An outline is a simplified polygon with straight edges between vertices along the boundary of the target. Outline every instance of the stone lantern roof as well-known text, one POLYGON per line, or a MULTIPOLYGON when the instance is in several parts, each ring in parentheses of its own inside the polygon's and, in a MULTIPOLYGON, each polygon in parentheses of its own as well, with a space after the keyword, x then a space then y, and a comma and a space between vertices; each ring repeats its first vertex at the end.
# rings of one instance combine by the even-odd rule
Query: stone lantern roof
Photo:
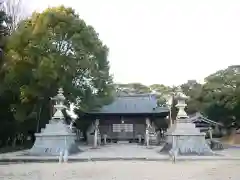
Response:
POLYGON ((185 100, 189 99, 189 97, 185 95, 182 91, 183 90, 178 90, 178 91, 176 95, 176 99, 179 100, 185 100))

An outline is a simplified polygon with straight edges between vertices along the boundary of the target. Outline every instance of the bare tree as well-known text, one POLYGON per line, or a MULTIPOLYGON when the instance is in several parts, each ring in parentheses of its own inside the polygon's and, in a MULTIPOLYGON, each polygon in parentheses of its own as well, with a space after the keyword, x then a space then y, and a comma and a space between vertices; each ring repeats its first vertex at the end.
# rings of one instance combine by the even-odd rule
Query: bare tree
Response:
POLYGON ((23 6, 22 0, 2 0, 1 8, 11 19, 11 21, 7 23, 8 28, 10 33, 16 29, 19 22, 20 21, 24 18, 23 15, 24 15, 23 6))

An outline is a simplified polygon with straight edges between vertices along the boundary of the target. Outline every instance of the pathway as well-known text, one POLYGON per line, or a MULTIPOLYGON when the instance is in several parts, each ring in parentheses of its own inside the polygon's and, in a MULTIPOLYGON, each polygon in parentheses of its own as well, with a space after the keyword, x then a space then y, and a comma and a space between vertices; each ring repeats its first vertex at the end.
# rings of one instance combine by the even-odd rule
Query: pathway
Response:
MULTIPOLYGON (((112 144, 110 145, 102 146, 96 149, 94 149, 89 146, 81 146, 81 149, 85 151, 83 152, 69 156, 69 161, 85 161, 94 160, 92 161, 101 160, 116 160, 120 159, 131 160, 150 160, 154 161, 165 160, 170 160, 169 155, 161 154, 159 152, 162 147, 160 146, 152 146, 149 148, 135 144, 112 144)), ((58 161, 58 157, 54 156, 24 156, 26 151, 20 151, 18 152, 12 153, 0 154, 0 162, 13 161, 30 161, 34 162, 43 161, 58 161)), ((217 152, 225 155, 220 157, 218 156, 178 156, 177 159, 180 160, 236 160, 240 160, 240 151, 236 148, 232 148, 217 152)))
POLYGON ((94 180, 157 180, 161 179, 168 180, 225 180, 229 179, 234 180, 239 180, 240 174, 240 161, 220 161, 217 163, 213 161, 208 161, 180 162, 176 164, 172 164, 171 162, 147 162, 125 161, 110 161, 106 162, 97 162, 75 163, 62 164, 54 163, 40 163, 20 164, 0 165, 0 179, 23 180, 94 180))
POLYGON ((147 146, 142 146, 135 144, 113 144, 111 145, 102 146, 98 149, 89 149, 84 152, 85 153, 80 153, 77 155, 75 156, 82 158, 99 158, 103 157, 106 158, 151 158, 162 157, 166 157, 166 155, 161 155, 158 153, 162 147, 160 146, 153 146, 149 148, 145 147, 147 146))

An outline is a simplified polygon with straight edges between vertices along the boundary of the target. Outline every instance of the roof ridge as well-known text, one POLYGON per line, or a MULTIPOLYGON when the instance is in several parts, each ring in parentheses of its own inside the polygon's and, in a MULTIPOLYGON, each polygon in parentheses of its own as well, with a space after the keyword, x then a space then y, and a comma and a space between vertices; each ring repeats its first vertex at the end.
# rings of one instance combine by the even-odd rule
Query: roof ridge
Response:
POLYGON ((157 100, 156 96, 153 95, 155 94, 146 93, 144 94, 132 94, 128 95, 116 96, 114 101, 110 104, 102 106, 103 107, 99 110, 100 112, 101 113, 157 113, 168 112, 169 110, 165 108, 158 107, 157 104, 157 100))
POLYGON ((196 122, 198 118, 201 118, 204 122, 209 123, 216 124, 222 126, 223 126, 223 124, 209 119, 203 115, 201 114, 203 113, 197 112, 194 114, 196 115, 189 118, 190 119, 194 122, 196 119, 196 122))

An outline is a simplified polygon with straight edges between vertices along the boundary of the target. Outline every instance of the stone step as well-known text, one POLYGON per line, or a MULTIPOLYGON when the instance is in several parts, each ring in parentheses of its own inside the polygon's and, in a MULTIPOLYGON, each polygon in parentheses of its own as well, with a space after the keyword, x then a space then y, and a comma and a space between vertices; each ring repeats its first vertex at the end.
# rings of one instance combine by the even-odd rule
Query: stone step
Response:
POLYGON ((129 141, 119 141, 116 143, 121 144, 129 144, 129 141))

